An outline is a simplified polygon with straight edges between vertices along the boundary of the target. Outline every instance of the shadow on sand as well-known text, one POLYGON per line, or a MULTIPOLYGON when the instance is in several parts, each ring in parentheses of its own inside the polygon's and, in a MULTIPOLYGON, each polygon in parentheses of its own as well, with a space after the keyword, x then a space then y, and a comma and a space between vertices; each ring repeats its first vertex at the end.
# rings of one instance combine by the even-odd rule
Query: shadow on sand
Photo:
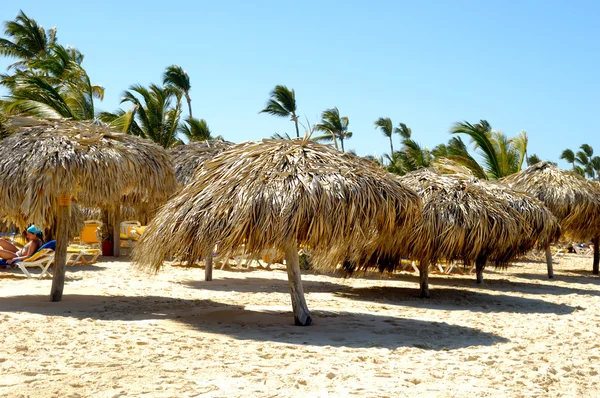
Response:
MULTIPOLYGON (((354 300, 380 302, 394 305, 443 310, 470 310, 476 312, 543 313, 568 314, 576 309, 564 304, 556 304, 542 300, 508 295, 485 293, 485 290, 503 292, 520 291, 524 292, 523 283, 506 281, 490 280, 479 286, 474 281, 463 279, 430 278, 430 299, 424 299, 420 298, 416 277, 407 275, 397 279, 405 279, 416 284, 414 288, 389 286, 383 287, 353 288, 347 285, 330 282, 303 280, 304 293, 332 292, 338 296, 354 300), (451 287, 469 287, 476 288, 481 291, 465 290, 451 287)), ((211 282, 199 281, 189 281, 181 284, 190 288, 214 291, 225 291, 251 293, 275 292, 289 295, 289 287, 287 281, 275 279, 253 278, 246 278, 244 283, 237 279, 222 278, 211 282)), ((594 294, 585 290, 551 286, 546 289, 539 289, 540 285, 524 283, 528 286, 529 293, 543 294, 571 294, 579 291, 583 294, 594 294)))
POLYGON ((196 330, 230 336, 242 340, 253 340, 317 346, 353 347, 358 348, 379 347, 393 349, 401 347, 416 347, 429 350, 442 350, 457 349, 472 346, 489 346, 510 341, 504 337, 470 328, 446 323, 370 314, 346 312, 313 311, 314 324, 309 327, 294 327, 291 310, 270 310, 258 311, 208 300, 194 300, 153 296, 148 297, 126 296, 66 295, 60 303, 50 303, 47 296, 28 295, 2 298, 2 312, 26 312, 49 316, 57 316, 81 319, 92 319, 110 321, 171 320, 182 323, 196 330))

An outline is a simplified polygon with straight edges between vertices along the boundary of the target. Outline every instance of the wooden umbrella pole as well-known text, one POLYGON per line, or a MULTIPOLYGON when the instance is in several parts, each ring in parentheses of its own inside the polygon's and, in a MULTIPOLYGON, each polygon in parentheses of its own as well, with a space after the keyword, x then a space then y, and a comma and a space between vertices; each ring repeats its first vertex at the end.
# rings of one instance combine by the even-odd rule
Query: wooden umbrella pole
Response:
POLYGON ((291 292, 292 305, 294 314, 294 320, 296 325, 301 326, 308 326, 312 324, 312 319, 305 300, 304 295, 301 278, 301 274, 299 264, 298 250, 296 245, 289 245, 284 251, 289 284, 291 292))
POLYGON ((120 257, 120 228, 121 218, 120 209, 120 205, 117 205, 114 210, 113 215, 113 257, 120 257))
POLYGON ((549 245, 548 245, 545 250, 546 250, 546 258, 548 274, 548 278, 552 279, 554 277, 553 270, 552 255, 551 250, 549 245))
POLYGON ((205 254, 204 258, 205 266, 205 281, 212 281, 213 261, 213 254, 212 250, 208 250, 205 254))
POLYGON ((420 262, 419 270, 420 292, 420 296, 423 298, 428 298, 430 297, 429 293, 428 280, 429 266, 429 262, 420 262))
MULTIPOLYGON (((70 211, 69 204, 65 205, 66 201, 60 200, 59 204, 57 224, 55 259, 53 277, 50 295, 50 301, 55 302, 61 301, 64 287, 66 267, 66 261, 68 241, 68 236, 67 231, 69 215, 70 211)), ((68 200, 70 201, 70 196, 68 200)))
POLYGON ((600 251, 599 244, 600 240, 597 236, 592 239, 593 247, 594 245, 593 252, 593 274, 597 275, 599 274, 600 256, 600 251))
POLYGON ((487 262, 487 257, 485 256, 478 256, 476 259, 476 273, 477 283, 479 284, 483 282, 483 271, 487 262))

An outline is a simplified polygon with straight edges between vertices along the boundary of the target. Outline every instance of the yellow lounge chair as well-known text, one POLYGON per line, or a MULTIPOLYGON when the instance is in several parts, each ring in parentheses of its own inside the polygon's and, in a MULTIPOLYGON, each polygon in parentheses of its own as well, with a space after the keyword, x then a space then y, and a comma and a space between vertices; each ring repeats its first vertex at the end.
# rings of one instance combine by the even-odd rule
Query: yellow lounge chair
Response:
POLYGON ((72 265, 87 265, 95 263, 97 259, 102 253, 100 249, 94 248, 78 247, 74 246, 70 246, 67 248, 68 258, 67 264, 72 265))

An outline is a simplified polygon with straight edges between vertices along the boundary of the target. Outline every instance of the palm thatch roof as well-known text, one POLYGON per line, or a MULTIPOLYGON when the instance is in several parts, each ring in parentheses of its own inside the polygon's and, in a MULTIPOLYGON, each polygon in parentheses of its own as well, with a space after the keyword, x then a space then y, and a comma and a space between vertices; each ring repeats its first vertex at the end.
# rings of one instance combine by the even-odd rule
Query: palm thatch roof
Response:
POLYGON ((559 221, 563 232, 575 239, 583 241, 597 236, 600 229, 600 190, 595 184, 576 174, 562 170, 548 162, 540 162, 505 178, 501 181, 514 190, 526 192, 540 200, 555 216, 559 221))
POLYGON ((518 192, 500 183, 472 178, 469 182, 476 184, 496 197, 504 201, 515 210, 520 213, 531 229, 531 233, 518 236, 522 240, 521 249, 522 254, 537 245, 541 247, 546 247, 559 239, 561 234, 561 228, 557 219, 547 207, 540 201, 534 197, 524 192, 518 192))
POLYGON ((422 251, 424 255, 420 260, 425 263, 435 263, 440 260, 473 262, 481 255, 500 264, 505 264, 525 250, 524 246, 531 245, 530 240, 523 240, 521 236, 530 236, 533 232, 521 213, 491 190, 479 183, 469 180, 441 174, 428 169, 421 169, 398 178, 403 184, 417 190, 423 201, 423 219, 414 232, 415 244, 424 246, 422 251))
POLYGON ((144 235, 134 250, 134 261, 156 271, 162 266, 165 256, 179 255, 182 260, 196 260, 218 243, 220 255, 228 256, 244 243, 247 253, 258 256, 263 249, 286 248, 291 245, 312 248, 314 263, 324 266, 334 266, 346 259, 351 259, 361 255, 363 246, 375 248, 382 245, 384 240, 409 232, 420 215, 420 200, 414 192, 406 188, 384 170, 360 158, 308 140, 264 140, 260 142, 251 142, 234 145, 211 160, 206 160, 191 183, 165 205, 149 225, 144 235))
POLYGON ((107 127, 85 122, 62 120, 38 120, 27 118, 18 118, 10 122, 19 131, 0 142, 0 156, 3 160, 0 165, 0 209, 20 227, 32 222, 41 226, 49 226, 55 216, 60 195, 67 194, 72 196, 75 202, 84 206, 110 208, 120 203, 155 205, 162 204, 177 186, 171 162, 165 150, 151 141, 113 131, 107 127))
POLYGON ((179 145, 167 150, 172 160, 177 180, 181 185, 187 185, 191 180, 197 168, 207 160, 212 158, 235 144, 228 141, 215 139, 197 142, 191 142, 185 145, 179 145))

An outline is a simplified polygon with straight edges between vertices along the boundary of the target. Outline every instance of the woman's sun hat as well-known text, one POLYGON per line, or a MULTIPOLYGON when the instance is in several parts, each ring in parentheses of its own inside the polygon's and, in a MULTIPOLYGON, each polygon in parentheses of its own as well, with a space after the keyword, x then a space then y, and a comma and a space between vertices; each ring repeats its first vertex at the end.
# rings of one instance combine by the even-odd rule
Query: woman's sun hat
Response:
POLYGON ((33 234, 37 235, 42 233, 40 229, 39 229, 34 225, 32 225, 27 228, 27 231, 33 234))

